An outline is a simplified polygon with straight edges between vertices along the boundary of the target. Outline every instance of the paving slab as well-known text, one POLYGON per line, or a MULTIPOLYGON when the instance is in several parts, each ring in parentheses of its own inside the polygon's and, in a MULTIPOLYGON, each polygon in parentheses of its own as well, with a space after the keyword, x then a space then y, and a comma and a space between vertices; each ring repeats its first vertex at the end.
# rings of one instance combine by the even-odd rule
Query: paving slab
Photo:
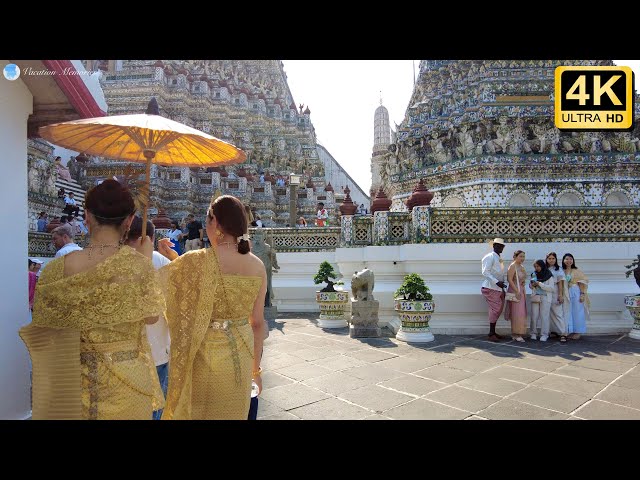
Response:
POLYGON ((299 383, 296 383, 266 390, 261 393, 261 398, 275 405, 282 410, 288 410, 319 401, 329 397, 330 396, 318 390, 299 383))
POLYGON ((376 385, 369 385, 367 386, 341 393, 338 397, 344 399, 363 408, 371 410, 371 413, 384 413, 385 411, 414 399, 414 397, 396 392, 376 385))
POLYGON ((461 420, 469 417, 472 413, 420 398, 400 406, 391 409, 385 412, 386 415, 396 420, 461 420))
POLYGON ((358 420, 371 415, 370 411, 336 398, 330 398, 308 405, 293 409, 288 412, 304 420, 321 420, 325 419, 338 420, 358 420))
POLYGON ((520 402, 508 398, 503 399, 496 403, 479 412, 478 415, 493 420, 557 420, 568 419, 569 415, 563 413, 542 408, 533 405, 520 402))
POLYGON ((394 390, 406 394, 420 396, 444 388, 448 384, 411 375, 407 375, 399 378, 382 382, 377 385, 394 390))
POLYGON ((640 410, 630 408, 607 402, 598 400, 592 400, 575 412, 575 415, 588 420, 640 420, 640 410))
POLYGON ((477 413, 485 408, 502 399, 499 396, 478 391, 460 387, 455 384, 446 388, 425 395, 424 398, 430 400, 473 413, 477 413))
POLYGON ((576 395, 568 393, 551 390, 534 386, 529 386, 524 389, 517 392, 509 397, 510 399, 565 413, 571 413, 590 399, 589 397, 576 395))

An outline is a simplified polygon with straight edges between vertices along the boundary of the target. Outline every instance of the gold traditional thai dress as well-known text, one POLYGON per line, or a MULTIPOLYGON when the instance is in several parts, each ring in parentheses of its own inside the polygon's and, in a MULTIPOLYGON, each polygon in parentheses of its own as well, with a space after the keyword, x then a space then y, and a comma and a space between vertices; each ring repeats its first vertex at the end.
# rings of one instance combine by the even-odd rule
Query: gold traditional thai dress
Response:
POLYGON ((29 350, 33 366, 33 386, 32 419, 151 419, 153 411, 163 407, 164 401, 145 331, 144 318, 157 316, 164 311, 164 299, 157 274, 150 260, 128 246, 124 247, 89 270, 69 276, 64 276, 64 256, 54 260, 43 270, 37 286, 32 323, 20 330, 20 335, 29 350))
POLYGON ((167 402, 162 419, 247 419, 250 404, 253 358, 253 330, 248 320, 262 283, 262 277, 221 274, 215 249, 209 248, 187 252, 160 270, 166 283, 167 319, 172 341, 167 402))

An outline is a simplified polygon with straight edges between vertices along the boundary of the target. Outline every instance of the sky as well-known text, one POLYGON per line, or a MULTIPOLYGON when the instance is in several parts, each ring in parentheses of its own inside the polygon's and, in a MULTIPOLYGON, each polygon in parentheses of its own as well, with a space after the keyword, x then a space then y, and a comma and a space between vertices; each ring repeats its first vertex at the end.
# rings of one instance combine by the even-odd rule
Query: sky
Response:
MULTIPOLYGON (((391 128, 395 128, 394 122, 399 125, 403 120, 413 89, 414 64, 417 78, 419 60, 283 60, 289 86, 295 102, 309 107, 318 143, 325 147, 367 194, 371 184, 370 160, 372 153, 374 133, 374 114, 382 99, 382 104, 388 109, 391 128)), ((640 60, 613 60, 618 65, 632 66, 636 77, 636 91, 640 70, 640 60)))

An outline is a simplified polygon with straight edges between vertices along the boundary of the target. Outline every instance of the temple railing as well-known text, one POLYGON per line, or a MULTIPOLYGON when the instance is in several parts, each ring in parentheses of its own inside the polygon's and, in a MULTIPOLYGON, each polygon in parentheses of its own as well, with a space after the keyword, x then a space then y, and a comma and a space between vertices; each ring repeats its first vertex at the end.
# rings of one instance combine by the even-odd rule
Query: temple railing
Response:
MULTIPOLYGON (((267 228, 262 228, 268 242, 278 252, 332 251, 339 247, 357 247, 373 245, 392 245, 416 243, 483 243, 495 237, 500 237, 511 243, 600 242, 640 242, 640 207, 574 208, 435 208, 423 206, 414 208, 412 212, 377 212, 373 215, 341 216, 341 227, 267 228)), ((29 231, 29 255, 35 257, 53 257, 55 253, 50 234, 29 231)), ((156 229, 156 240, 165 236, 166 229, 156 229)), ((86 238, 77 238, 75 242, 82 246, 86 238)), ((257 228, 250 228, 250 235, 254 235, 257 228)))
POLYGON ((530 207, 510 208, 435 208, 424 206, 414 208, 412 212, 377 212, 372 216, 342 216, 342 227, 341 246, 354 247, 365 245, 388 245, 408 243, 480 243, 499 236, 510 242, 613 242, 640 241, 640 207, 616 207, 534 208, 530 207))
MULTIPOLYGON (((264 232, 266 241, 278 252, 297 252, 320 251, 332 251, 340 246, 340 239, 341 227, 304 227, 302 228, 261 228, 264 232)), ((252 237, 258 228, 249 228, 250 234, 252 237)))

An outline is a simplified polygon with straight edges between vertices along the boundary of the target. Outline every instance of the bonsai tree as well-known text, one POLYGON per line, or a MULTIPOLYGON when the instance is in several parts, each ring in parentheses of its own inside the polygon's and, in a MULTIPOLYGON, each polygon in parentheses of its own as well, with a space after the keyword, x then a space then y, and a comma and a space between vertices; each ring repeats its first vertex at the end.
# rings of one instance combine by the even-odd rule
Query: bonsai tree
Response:
POLYGON ((344 282, 335 282, 330 279, 335 279, 339 276, 334 270, 330 263, 326 261, 324 261, 320 264, 318 272, 314 277, 314 283, 317 284, 323 283, 327 283, 327 286, 320 291, 323 292, 335 292, 334 285, 340 285, 344 282))
POLYGON ((417 301, 423 300, 428 301, 432 301, 432 295, 429 291, 429 289, 425 284, 423 279, 416 273, 405 275, 402 285, 395 292, 395 298, 403 297, 404 300, 417 301))
POLYGON ((625 266, 625 268, 630 269, 625 272, 627 278, 633 273, 636 282, 639 287, 640 287, 640 255, 638 255, 638 258, 634 260, 633 261, 630 265, 625 266))

